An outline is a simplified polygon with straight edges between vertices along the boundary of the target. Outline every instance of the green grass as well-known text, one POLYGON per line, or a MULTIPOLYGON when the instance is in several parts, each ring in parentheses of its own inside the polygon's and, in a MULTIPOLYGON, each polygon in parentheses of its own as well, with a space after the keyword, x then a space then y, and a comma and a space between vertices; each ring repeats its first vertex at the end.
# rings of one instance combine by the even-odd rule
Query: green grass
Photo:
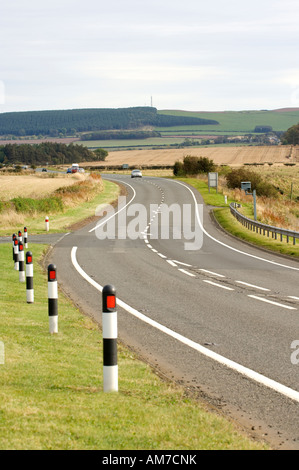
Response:
POLYGON ((222 208, 220 209, 215 209, 214 212, 215 217, 218 222, 226 231, 239 238, 245 241, 256 245, 271 251, 290 256, 297 258, 299 257, 299 244, 293 245, 293 238, 290 239, 289 243, 286 242, 286 237, 283 237, 283 241, 281 243, 280 238, 276 240, 271 238, 272 237, 271 233, 269 239, 266 235, 258 234, 242 226, 230 212, 229 208, 222 208))
MULTIPOLYGON (((224 201, 224 197, 220 191, 217 195, 215 188, 211 188, 209 193, 208 188, 208 184, 202 180, 194 178, 179 178, 179 180, 189 184, 199 191, 207 205, 219 206, 213 210, 215 218, 218 222, 226 231, 243 240, 269 250, 282 254, 294 257, 299 257, 299 244, 293 245, 293 240, 291 237, 288 244, 285 237, 283 237, 283 241, 272 239, 272 235, 270 233, 270 238, 261 234, 258 234, 242 226, 230 212, 229 205, 233 200, 228 199, 228 204, 226 205, 224 201)), ((242 212, 245 216, 253 219, 253 204, 245 203, 247 204, 242 204, 242 212)))
POLYGON ((229 205, 234 200, 228 199, 227 205, 225 203, 224 196, 221 191, 216 192, 216 188, 210 188, 210 193, 209 190, 208 185, 204 180, 195 178, 185 177, 187 178, 178 178, 178 180, 189 184, 199 191, 202 196, 204 200, 205 204, 215 206, 220 206, 224 207, 229 205))
POLYGON ((214 413, 207 412, 201 404, 185 394, 182 388, 159 379, 148 366, 137 359, 132 353, 118 344, 119 392, 103 393, 102 365, 102 337, 99 328, 91 320, 80 313, 60 291, 58 305, 59 320, 58 335, 49 335, 46 276, 37 262, 47 247, 40 245, 30 245, 34 261, 34 304, 27 304, 25 285, 19 282, 18 272, 13 269, 11 244, 0 244, 1 273, 0 286, 1 294, 0 339, 5 347, 5 363, 0 365, 0 450, 73 450, 77 449, 92 450, 179 449, 194 450, 207 449, 266 449, 266 445, 251 440, 239 432, 231 423, 214 413))
POLYGON ((170 128, 156 129, 161 131, 170 130, 174 131, 179 130, 201 130, 208 133, 213 130, 217 132, 230 132, 253 133, 256 125, 270 125, 274 131, 285 131, 290 127, 299 122, 299 111, 295 110, 279 112, 269 111, 227 111, 219 113, 215 112, 197 112, 165 110, 160 110, 159 113, 183 116, 197 117, 207 119, 212 119, 218 121, 220 125, 188 126, 180 126, 176 128, 170 128))

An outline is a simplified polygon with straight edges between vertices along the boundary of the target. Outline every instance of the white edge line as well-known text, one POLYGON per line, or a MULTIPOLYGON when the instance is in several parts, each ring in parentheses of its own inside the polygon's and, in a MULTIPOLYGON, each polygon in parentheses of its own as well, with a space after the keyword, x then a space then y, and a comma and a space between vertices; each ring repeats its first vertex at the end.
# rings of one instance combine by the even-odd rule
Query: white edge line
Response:
POLYGON ((264 298, 253 295, 248 295, 248 297, 268 303, 287 309, 292 310, 298 310, 294 307, 293 307, 278 303, 264 298))
MULTIPOLYGON (((123 183, 129 186, 133 191, 133 195, 131 199, 127 204, 120 208, 117 212, 113 212, 113 213, 110 217, 106 218, 103 220, 93 228, 90 231, 89 229, 89 233, 90 233, 96 230, 97 228, 106 223, 112 218, 125 209, 134 199, 136 195, 136 192, 134 188, 129 184, 122 181, 122 183, 123 183)), ((109 204, 106 205, 109 207, 109 204)))
POLYGON ((299 300, 299 297, 293 296, 289 296, 287 297, 295 300, 299 300))
POLYGON ((257 259, 264 262, 289 269, 297 271, 299 271, 299 268, 294 267, 292 266, 286 265, 273 261, 242 251, 224 243, 210 235, 205 229, 203 226, 202 222, 199 215, 197 201, 193 192, 187 185, 181 182, 174 180, 169 180, 186 188, 191 194, 195 203, 196 215, 198 223, 200 227, 204 234, 217 243, 229 249, 239 253, 246 256, 257 259))
MULTIPOLYGON (((183 336, 175 332, 153 320, 128 305, 117 298, 117 304, 135 317, 177 340, 207 357, 265 386, 299 403, 299 392, 294 390, 245 367, 218 354, 183 336)), ((77 247, 73 247, 71 253, 71 259, 75 268, 81 276, 98 290, 102 293, 102 287, 86 274, 77 261, 76 257, 77 247)))
POLYGON ((220 287, 220 288, 232 291, 235 289, 219 284, 209 280, 203 280, 203 282, 208 283, 215 286, 220 287))

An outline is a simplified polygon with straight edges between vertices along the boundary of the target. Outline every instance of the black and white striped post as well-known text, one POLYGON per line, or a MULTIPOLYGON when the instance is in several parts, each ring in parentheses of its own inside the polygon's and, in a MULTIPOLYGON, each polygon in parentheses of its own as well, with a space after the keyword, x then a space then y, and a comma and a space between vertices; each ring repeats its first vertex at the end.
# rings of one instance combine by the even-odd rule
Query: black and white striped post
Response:
POLYGON ((15 257, 16 259, 14 245, 14 240, 18 238, 17 237, 15 233, 12 235, 12 243, 13 247, 12 248, 13 260, 15 263, 15 257))
POLYGON ((32 252, 28 251, 27 253, 26 251, 26 297, 27 303, 34 303, 34 299, 33 278, 33 259, 32 252))
POLYGON ((19 281, 21 282, 25 282, 25 274, 24 255, 24 246, 22 241, 19 241, 18 246, 19 255, 18 253, 19 263, 19 281))
POLYGON ((50 334, 58 333, 58 289, 56 273, 56 267, 53 263, 48 266, 48 306, 49 326, 49 330, 50 334))
POLYGON ((18 241, 22 241, 22 232, 20 231, 18 231, 18 241))
POLYGON ((24 227, 24 242, 25 248, 28 248, 28 236, 27 227, 24 227))
POLYGON ((17 236, 14 240, 14 268, 17 272, 19 269, 19 244, 17 236))
POLYGON ((45 218, 45 230, 48 231, 49 231, 49 218, 47 215, 45 218))
POLYGON ((103 288, 102 295, 102 300, 103 304, 102 315, 103 343, 103 386, 104 392, 118 391, 118 375, 117 352, 117 320, 116 297, 116 291, 114 287, 115 286, 107 285, 103 288))

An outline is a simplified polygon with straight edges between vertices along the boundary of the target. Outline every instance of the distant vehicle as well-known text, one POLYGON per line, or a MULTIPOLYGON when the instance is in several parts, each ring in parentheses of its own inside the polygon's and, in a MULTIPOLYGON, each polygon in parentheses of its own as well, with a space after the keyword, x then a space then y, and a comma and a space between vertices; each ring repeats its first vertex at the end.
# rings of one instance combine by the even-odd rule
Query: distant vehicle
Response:
POLYGON ((47 172, 47 169, 46 168, 42 168, 42 172, 47 172))
POLYGON ((71 168, 71 172, 74 173, 78 172, 79 170, 79 164, 73 163, 71 168))
POLYGON ((85 173, 85 172, 84 168, 79 168, 78 172, 79 170, 79 173, 85 173))
POLYGON ((72 173, 72 169, 70 168, 68 168, 66 172, 67 173, 72 173))
POLYGON ((131 174, 131 178, 142 178, 142 172, 140 170, 136 169, 134 170, 132 170, 131 174))

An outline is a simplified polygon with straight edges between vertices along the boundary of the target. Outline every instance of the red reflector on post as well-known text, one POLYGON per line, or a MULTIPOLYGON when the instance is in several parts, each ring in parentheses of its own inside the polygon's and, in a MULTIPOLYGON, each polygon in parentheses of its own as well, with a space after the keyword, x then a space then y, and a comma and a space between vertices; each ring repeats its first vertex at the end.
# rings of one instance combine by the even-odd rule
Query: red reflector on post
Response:
POLYGON ((49 271, 49 279, 51 280, 55 280, 56 278, 56 272, 54 271, 49 271))
POLYGON ((115 296, 110 296, 112 295, 108 296, 107 297, 107 308, 114 309, 116 306, 116 300, 115 296))
POLYGON ((27 263, 32 263, 32 256, 27 256, 27 263))

